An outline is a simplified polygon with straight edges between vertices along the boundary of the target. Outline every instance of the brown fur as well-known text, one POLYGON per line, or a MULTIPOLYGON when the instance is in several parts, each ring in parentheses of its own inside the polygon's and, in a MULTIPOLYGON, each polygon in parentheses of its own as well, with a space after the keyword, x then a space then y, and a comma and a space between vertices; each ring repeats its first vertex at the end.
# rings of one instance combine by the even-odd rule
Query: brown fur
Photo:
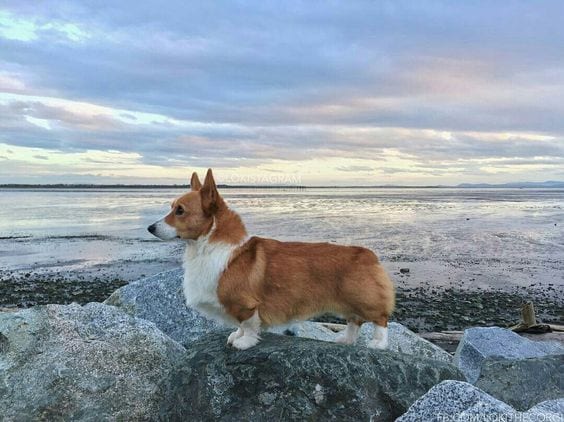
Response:
MULTIPOLYGON (((395 297, 393 285, 374 253, 366 248, 322 243, 282 242, 253 236, 235 250, 226 269, 220 278, 217 292, 219 300, 227 313, 241 322, 247 320, 258 310, 261 321, 264 325, 280 324, 296 319, 304 319, 326 312, 336 313, 358 324, 369 320, 385 328, 394 307, 395 297)), ((209 242, 222 242, 238 245, 246 238, 246 230, 239 216, 228 208, 218 192, 210 169, 202 186, 194 172, 191 183, 193 191, 173 201, 171 213, 164 219, 168 224, 176 228, 180 238, 195 239, 210 232, 215 224, 209 242), (177 215, 175 211, 180 206, 184 211, 182 215, 177 215)))

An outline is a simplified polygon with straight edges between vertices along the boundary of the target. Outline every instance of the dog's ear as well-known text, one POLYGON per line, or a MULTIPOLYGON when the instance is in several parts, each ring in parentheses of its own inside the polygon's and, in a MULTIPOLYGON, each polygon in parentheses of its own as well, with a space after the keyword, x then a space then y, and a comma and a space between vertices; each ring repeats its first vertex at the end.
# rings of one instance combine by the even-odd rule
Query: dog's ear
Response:
POLYGON ((190 185, 191 191, 197 191, 201 189, 202 185, 196 172, 193 172, 191 178, 190 185))
POLYGON ((208 169, 203 186, 200 190, 201 200, 202 204, 202 208, 204 212, 207 216, 211 216, 217 211, 219 203, 219 196, 213 175, 212 170, 208 169))

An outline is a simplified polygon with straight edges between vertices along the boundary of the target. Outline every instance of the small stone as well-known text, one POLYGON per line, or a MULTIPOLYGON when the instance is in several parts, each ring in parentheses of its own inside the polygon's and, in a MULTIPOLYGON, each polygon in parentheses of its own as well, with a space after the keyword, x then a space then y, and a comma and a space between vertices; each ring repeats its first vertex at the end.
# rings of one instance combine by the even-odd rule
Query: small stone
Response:
POLYGON ((410 269, 408 268, 400 268, 400 273, 402 274, 406 274, 410 273, 410 269))

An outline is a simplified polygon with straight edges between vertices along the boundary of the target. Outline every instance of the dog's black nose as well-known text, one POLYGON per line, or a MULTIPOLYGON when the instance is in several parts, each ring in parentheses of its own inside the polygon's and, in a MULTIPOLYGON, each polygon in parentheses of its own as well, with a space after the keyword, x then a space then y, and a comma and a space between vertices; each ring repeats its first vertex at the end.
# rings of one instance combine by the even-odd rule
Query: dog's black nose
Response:
POLYGON ((146 229, 152 234, 154 234, 156 230, 156 226, 157 225, 153 224, 151 225, 146 229))

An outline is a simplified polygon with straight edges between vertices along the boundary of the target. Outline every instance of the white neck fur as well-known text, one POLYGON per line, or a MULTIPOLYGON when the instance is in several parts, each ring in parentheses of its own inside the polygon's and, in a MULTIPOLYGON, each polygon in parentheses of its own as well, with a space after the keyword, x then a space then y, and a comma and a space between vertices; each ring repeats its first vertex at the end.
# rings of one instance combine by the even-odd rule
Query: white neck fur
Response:
POLYGON ((224 312, 223 308, 218 299, 217 290, 219 278, 227 266, 232 253, 241 244, 231 244, 223 242, 208 242, 215 229, 215 221, 209 233, 195 240, 188 241, 184 256, 184 276, 183 289, 187 305, 218 321, 231 324, 237 323, 224 312))

